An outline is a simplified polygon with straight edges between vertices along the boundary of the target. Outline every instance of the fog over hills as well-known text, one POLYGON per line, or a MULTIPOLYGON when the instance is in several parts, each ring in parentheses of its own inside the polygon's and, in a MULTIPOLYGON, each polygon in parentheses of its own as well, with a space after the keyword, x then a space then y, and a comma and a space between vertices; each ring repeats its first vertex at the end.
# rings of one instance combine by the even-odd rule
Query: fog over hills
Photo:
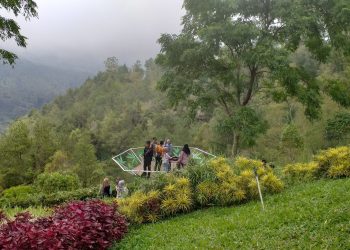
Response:
POLYGON ((19 116, 23 115, 34 108, 38 108, 52 100, 56 96, 65 92, 67 89, 76 87, 81 85, 90 74, 82 71, 55 68, 48 66, 34 63, 27 60, 22 59, 17 61, 16 65, 12 67, 8 65, 1 65, 0 70, 0 131, 4 129, 9 121, 19 116))

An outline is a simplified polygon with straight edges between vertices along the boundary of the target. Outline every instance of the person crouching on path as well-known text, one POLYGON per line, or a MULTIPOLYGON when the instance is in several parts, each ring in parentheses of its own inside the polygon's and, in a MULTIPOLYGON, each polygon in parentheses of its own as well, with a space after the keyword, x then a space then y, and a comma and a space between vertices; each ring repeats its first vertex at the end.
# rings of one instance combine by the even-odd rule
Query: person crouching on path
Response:
POLYGON ((163 170, 166 172, 170 172, 171 168, 171 162, 170 162, 172 158, 169 154, 168 152, 169 150, 168 148, 164 148, 164 152, 162 160, 163 162, 163 170))
POLYGON ((177 160, 177 165, 178 169, 182 168, 186 165, 187 165, 191 152, 189 147, 188 144, 185 144, 180 154, 178 161, 177 160))
POLYGON ((151 166, 153 155, 153 149, 150 141, 147 141, 145 146, 143 155, 144 159, 144 171, 142 175, 143 176, 147 176, 147 178, 149 178, 151 173, 149 172, 146 173, 146 171, 151 171, 151 166))
POLYGON ((160 144, 156 146, 156 150, 155 163, 155 171, 160 171, 161 169, 162 162, 162 158, 164 153, 164 149, 163 144, 164 146, 164 141, 160 141, 160 144))

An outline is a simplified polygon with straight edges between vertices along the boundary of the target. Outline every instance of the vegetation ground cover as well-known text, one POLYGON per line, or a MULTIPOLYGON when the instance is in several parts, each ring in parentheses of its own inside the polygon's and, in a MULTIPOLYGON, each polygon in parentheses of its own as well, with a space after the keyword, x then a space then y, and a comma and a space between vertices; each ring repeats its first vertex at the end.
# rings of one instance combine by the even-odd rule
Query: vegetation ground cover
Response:
POLYGON ((297 185, 280 194, 266 197, 266 211, 262 212, 259 202, 255 201, 238 207, 220 208, 212 208, 195 212, 158 223, 134 227, 122 242, 113 249, 193 249, 197 248, 216 249, 350 249, 350 224, 349 220, 350 216, 350 179, 341 179, 339 180, 322 180, 306 184, 297 185))

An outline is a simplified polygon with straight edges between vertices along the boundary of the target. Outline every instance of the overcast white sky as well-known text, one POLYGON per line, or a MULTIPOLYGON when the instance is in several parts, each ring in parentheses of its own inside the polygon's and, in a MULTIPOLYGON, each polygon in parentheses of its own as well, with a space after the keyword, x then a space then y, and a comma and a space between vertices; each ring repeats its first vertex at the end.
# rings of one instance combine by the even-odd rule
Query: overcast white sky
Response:
POLYGON ((19 49, 12 44, 5 43, 4 47, 14 49, 20 56, 36 61, 49 62, 53 64, 78 67, 84 69, 93 70, 101 66, 105 58, 115 55, 121 63, 131 64, 138 59, 143 61, 156 55, 159 50, 159 46, 156 42, 161 33, 179 33, 181 29, 180 24, 184 12, 181 8, 183 0, 36 0, 39 7, 39 19, 33 19, 29 22, 19 19, 23 34, 28 37, 28 47, 24 49, 19 49))

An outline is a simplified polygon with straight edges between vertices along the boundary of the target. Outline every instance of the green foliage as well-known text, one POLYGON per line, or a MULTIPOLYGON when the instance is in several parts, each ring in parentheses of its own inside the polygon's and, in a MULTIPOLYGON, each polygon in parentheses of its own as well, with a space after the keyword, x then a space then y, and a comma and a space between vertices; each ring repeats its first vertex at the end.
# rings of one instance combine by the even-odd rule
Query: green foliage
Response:
POLYGON ((303 139, 301 135, 299 133, 297 127, 293 124, 288 124, 284 129, 281 136, 281 146, 283 147, 295 149, 299 149, 303 147, 303 139))
POLYGON ((350 113, 346 112, 341 112, 343 113, 338 113, 333 117, 327 121, 327 125, 325 129, 325 135, 327 139, 333 142, 337 142, 338 143, 342 141, 346 141, 346 137, 350 135, 350 113))
POLYGON ((40 206, 51 207, 68 201, 77 200, 85 200, 99 197, 99 188, 83 188, 72 191, 64 191, 53 193, 48 194, 42 193, 32 193, 27 195, 19 196, 19 198, 13 197, 3 197, 5 196, 0 197, 0 206, 5 207, 19 207, 26 208, 32 206, 40 206))
POLYGON ((78 130, 72 132, 70 140, 75 141, 76 139, 76 143, 74 146, 72 154, 72 158, 75 164, 74 172, 78 175, 83 187, 87 187, 92 185, 98 183, 105 174, 101 168, 97 163, 97 160, 95 154, 95 149, 91 142, 90 136, 78 130))
POLYGON ((6 133, 0 139, 0 172, 3 176, 1 185, 5 188, 22 184, 30 182, 32 178, 32 158, 30 152, 30 148, 32 144, 29 133, 29 129, 27 125, 22 121, 16 121, 11 125, 6 133))
POLYGON ((72 166, 69 164, 71 164, 69 160, 68 154, 61 150, 57 150, 50 158, 50 162, 46 164, 45 168, 45 172, 50 172, 48 173, 55 172, 64 172, 71 171, 72 166))
POLYGON ((2 193, 2 197, 8 199, 19 199, 24 198, 35 193, 35 189, 31 186, 27 186, 21 185, 22 186, 17 186, 7 189, 2 193))
MULTIPOLYGON (((0 5, 1 9, 4 9, 12 14, 17 17, 19 15, 23 15, 25 18, 27 20, 33 17, 37 17, 37 4, 32 0, 19 0, 9 1, 1 0, 0 5)), ((27 43, 27 38, 20 33, 20 27, 14 19, 3 17, 5 16, 0 16, 0 31, 1 35, 0 38, 3 42, 9 39, 13 39, 19 47, 26 47, 27 43)), ((0 49, 0 60, 4 63, 14 64, 15 59, 18 57, 13 53, 4 49, 0 49)))
POLYGON ((80 184, 78 176, 71 174, 62 174, 57 172, 55 173, 45 173, 38 175, 34 183, 36 188, 36 189, 43 193, 48 194, 57 192, 62 191, 71 191, 75 190, 79 188, 80 184))
MULTIPOLYGON (((26 186, 20 185, 22 186, 16 186, 5 190, 2 194, 0 198, 0 204, 3 206, 27 206, 34 200, 33 198, 36 194, 36 189, 32 186, 26 186)), ((32 205, 37 205, 34 201, 32 205)))
POLYGON ((278 1, 272 5, 269 1, 262 2, 257 0, 247 1, 211 1, 185 0, 184 5, 186 13, 183 19, 184 30, 178 35, 163 34, 160 38, 161 52, 157 58, 157 62, 166 69, 158 85, 159 89, 167 93, 169 99, 174 106, 183 103, 190 111, 192 118, 198 116, 198 113, 211 113, 216 109, 220 109, 225 115, 222 131, 229 131, 234 139, 231 141, 234 155, 238 153, 239 136, 249 135, 247 141, 250 145, 255 139, 255 135, 265 131, 250 112, 249 119, 239 119, 232 121, 239 114, 242 107, 259 105, 262 101, 261 92, 267 88, 276 101, 285 101, 287 97, 292 97, 305 106, 305 115, 310 119, 320 118, 321 108, 321 83, 317 76, 318 63, 308 59, 312 56, 323 62, 329 57, 332 47, 347 54, 349 43, 348 29, 349 19, 334 15, 339 11, 346 14, 349 7, 348 3, 338 3, 333 1, 324 6, 325 2, 291 1, 278 1), (301 44, 305 46, 298 56, 291 58, 301 44), (238 128, 249 130, 241 134, 238 128), (325 38, 325 33, 330 35, 325 38), (329 20, 334 19, 334 23, 329 20))
POLYGON ((236 112, 235 115, 227 118, 220 119, 216 122, 218 122, 217 129, 218 133, 222 136, 223 140, 228 140, 229 145, 234 139, 233 135, 238 135, 240 141, 241 147, 249 147, 255 144, 256 138, 261 134, 265 133, 268 127, 267 121, 264 120, 260 114, 253 109, 247 107, 243 107, 236 112))

